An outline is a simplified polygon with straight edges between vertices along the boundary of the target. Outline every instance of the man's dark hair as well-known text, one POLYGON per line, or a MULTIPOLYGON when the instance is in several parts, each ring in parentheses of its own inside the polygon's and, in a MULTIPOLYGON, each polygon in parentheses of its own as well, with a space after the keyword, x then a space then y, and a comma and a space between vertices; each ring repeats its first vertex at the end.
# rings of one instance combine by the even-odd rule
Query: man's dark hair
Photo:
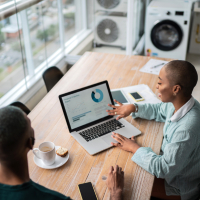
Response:
POLYGON ((25 134, 28 127, 28 124, 23 112, 21 109, 11 106, 6 106, 8 107, 1 108, 0 111, 0 160, 5 158, 8 156, 16 155, 14 154, 17 153, 17 148, 22 144, 20 143, 25 140, 23 140, 24 134, 25 134))
POLYGON ((165 69, 167 76, 168 79, 172 85, 180 85, 184 95, 186 96, 190 96, 192 93, 193 89, 196 85, 198 80, 198 76, 197 72, 195 68, 190 62, 186 61, 176 60, 174 60, 166 64, 165 69))

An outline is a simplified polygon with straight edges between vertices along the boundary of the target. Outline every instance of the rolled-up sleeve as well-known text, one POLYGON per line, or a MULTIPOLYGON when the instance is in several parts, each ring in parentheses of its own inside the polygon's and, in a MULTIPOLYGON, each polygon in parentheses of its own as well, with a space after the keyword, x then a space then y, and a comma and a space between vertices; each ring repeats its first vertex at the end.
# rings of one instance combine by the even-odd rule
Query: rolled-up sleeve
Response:
POLYGON ((164 153, 163 155, 158 155, 155 153, 153 151, 150 147, 140 147, 133 156, 132 160, 144 169, 158 178, 167 178, 176 174, 184 168, 185 164, 189 162, 190 158, 195 146, 195 138, 189 136, 191 134, 186 131, 180 131, 182 132, 177 132, 174 134, 173 141, 165 146, 164 153))
POLYGON ((151 120, 155 120, 161 122, 165 122, 166 118, 167 108, 167 103, 160 103, 156 104, 137 104, 138 108, 138 112, 136 113, 132 113, 132 117, 135 118, 141 118, 151 120))

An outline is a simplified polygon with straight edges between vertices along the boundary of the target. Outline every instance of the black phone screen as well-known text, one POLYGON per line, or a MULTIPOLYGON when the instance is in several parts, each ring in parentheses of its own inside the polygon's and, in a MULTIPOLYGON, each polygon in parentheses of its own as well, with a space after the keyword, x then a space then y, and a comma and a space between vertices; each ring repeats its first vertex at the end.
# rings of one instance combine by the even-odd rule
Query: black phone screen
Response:
POLYGON ((91 182, 86 183, 80 184, 78 186, 83 200, 97 200, 96 194, 95 193, 91 182))
POLYGON ((136 100, 139 99, 143 98, 136 92, 133 93, 130 93, 136 100))
MULTIPOLYGON (((121 91, 119 90, 117 91, 111 91, 111 92, 113 99, 115 99, 121 103, 128 103, 128 102, 121 91)), ((118 103, 114 102, 116 106, 116 104, 118 103)))

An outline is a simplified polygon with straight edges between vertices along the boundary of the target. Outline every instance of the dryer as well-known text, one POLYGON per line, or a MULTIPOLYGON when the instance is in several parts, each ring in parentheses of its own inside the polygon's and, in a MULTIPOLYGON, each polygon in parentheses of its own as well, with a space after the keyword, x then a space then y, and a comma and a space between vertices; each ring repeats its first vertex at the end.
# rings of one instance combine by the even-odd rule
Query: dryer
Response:
POLYGON ((191 6, 190 2, 186 1, 181 1, 177 0, 171 1, 162 0, 164 1, 157 0, 153 0, 149 5, 147 9, 146 17, 145 34, 145 55, 149 56, 153 56, 167 58, 171 58, 176 59, 185 60, 187 51, 189 33, 191 10, 191 6))

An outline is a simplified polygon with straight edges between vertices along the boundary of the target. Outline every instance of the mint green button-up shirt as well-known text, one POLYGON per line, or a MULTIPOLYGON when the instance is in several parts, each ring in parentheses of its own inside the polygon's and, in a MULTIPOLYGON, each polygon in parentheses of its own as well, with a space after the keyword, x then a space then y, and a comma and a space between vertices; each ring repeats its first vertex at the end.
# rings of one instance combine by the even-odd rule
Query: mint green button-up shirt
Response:
POLYGON ((165 122, 163 133, 163 141, 161 149, 162 154, 158 155, 149 147, 140 147, 133 156, 132 160, 144 169, 158 178, 162 178, 165 179, 165 189, 167 195, 181 195, 181 200, 195 200, 200 194, 200 106, 199 102, 193 99, 193 104, 190 108, 185 110, 183 109, 176 118, 172 117, 175 109, 172 103, 144 104, 138 104, 138 112, 132 114, 133 118, 137 118, 138 117, 150 120, 155 120, 161 122, 165 122))

